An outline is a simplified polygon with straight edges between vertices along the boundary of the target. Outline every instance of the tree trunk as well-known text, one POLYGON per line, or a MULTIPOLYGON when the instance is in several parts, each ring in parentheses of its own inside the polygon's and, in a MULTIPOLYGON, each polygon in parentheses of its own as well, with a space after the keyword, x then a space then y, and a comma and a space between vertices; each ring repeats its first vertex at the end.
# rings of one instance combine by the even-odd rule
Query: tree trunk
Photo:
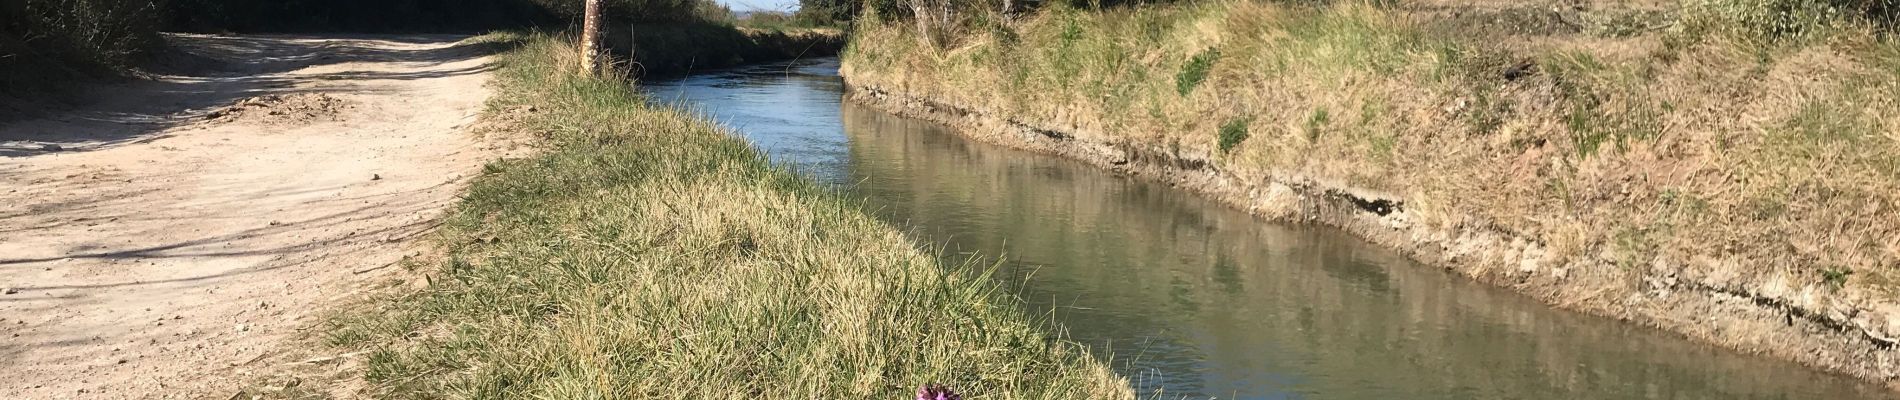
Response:
POLYGON ((932 15, 929 5, 923 0, 910 0, 911 9, 921 40, 926 46, 935 47, 935 41, 931 35, 931 31, 930 27, 931 23, 932 15))
POLYGON ((602 0, 585 0, 585 13, 583 21, 583 29, 581 39, 581 61, 583 71, 589 74, 595 73, 599 66, 600 44, 600 25, 602 0))

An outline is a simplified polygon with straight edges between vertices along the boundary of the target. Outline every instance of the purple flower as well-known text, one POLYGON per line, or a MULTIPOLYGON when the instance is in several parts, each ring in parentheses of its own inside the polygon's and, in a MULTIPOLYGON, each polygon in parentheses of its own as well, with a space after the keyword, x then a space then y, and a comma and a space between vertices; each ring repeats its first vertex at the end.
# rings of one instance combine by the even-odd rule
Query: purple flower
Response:
POLYGON ((962 400, 961 396, 947 386, 932 384, 921 387, 917 393, 916 400, 962 400))

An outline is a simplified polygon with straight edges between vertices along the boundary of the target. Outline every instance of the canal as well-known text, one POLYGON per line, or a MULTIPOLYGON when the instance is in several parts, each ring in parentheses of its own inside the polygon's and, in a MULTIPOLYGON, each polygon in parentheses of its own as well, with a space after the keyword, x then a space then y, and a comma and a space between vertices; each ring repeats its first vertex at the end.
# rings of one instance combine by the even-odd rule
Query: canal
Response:
POLYGON ((644 84, 655 99, 696 110, 742 134, 777 161, 865 200, 870 211, 953 259, 981 258, 983 265, 1000 265, 997 278, 1038 314, 1050 317, 1127 377, 1143 396, 1237 399, 1822 399, 1883 397, 1888 392, 1862 381, 1820 373, 1791 363, 1732 353, 1652 329, 1554 309, 1510 291, 1478 284, 1328 228, 1267 222, 1164 185, 1122 177, 1081 163, 966 140, 943 127, 845 103, 836 58, 701 73, 688 78, 644 84))

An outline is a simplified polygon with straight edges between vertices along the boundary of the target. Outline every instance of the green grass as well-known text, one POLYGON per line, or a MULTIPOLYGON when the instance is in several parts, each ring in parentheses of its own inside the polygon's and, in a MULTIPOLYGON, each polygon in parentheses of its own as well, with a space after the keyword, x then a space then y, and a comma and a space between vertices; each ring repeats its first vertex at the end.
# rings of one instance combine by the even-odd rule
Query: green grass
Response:
POLYGON ((1853 271, 1838 267, 1828 267, 1820 271, 1824 282, 1831 288, 1838 289, 1845 285, 1849 278, 1853 273, 1853 271))
POLYGON ((1055 335, 1056 328, 1026 316, 1018 303, 984 275, 982 266, 944 264, 843 197, 772 165, 754 147, 702 119, 650 103, 621 80, 581 76, 565 69, 573 54, 560 41, 539 35, 502 57, 493 110, 537 110, 515 115, 512 132, 541 134, 546 149, 537 156, 490 165, 446 222, 439 240, 445 250, 427 288, 339 318, 326 335, 333 346, 370 351, 366 374, 376 398, 907 398, 923 383, 949 384, 971 398, 1130 398, 1126 384, 1074 343, 1055 335))
POLYGON ((1177 90, 1180 95, 1186 96, 1205 80, 1208 72, 1212 66, 1219 58, 1220 54, 1218 50, 1210 48, 1197 54, 1188 61, 1176 76, 1177 90))
POLYGON ((1244 118, 1232 120, 1224 124, 1219 128, 1217 136, 1218 146, 1223 153, 1232 151, 1231 150, 1249 137, 1249 128, 1250 120, 1244 118))

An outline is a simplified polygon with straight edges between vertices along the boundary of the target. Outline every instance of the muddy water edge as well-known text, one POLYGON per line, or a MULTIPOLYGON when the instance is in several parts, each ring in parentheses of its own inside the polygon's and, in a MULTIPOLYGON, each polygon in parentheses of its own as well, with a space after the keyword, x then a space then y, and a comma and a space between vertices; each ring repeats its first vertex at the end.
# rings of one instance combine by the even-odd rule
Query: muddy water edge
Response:
MULTIPOLYGON (((928 121, 889 114, 887 110, 940 119, 955 113, 847 91, 834 58, 704 73, 683 79, 645 84, 657 98, 695 108, 749 138, 776 160, 856 195, 877 215, 910 231, 917 242, 942 247, 946 257, 1001 262, 997 278, 1115 366, 1143 395, 1198 398, 1599 398, 1730 399, 1881 398, 1888 390, 1856 379, 1820 373, 1795 364, 1718 349, 1645 327, 1551 308, 1531 298, 1412 261, 1406 255, 1349 232, 1317 225, 1277 222, 1229 207, 1234 202, 1181 190, 1209 177, 1174 176, 1140 179, 1075 160, 970 140, 981 131, 956 131, 928 121), (875 107, 844 100, 851 95, 875 107)), ((1360 207, 1319 200, 1302 202, 1296 212, 1315 220, 1356 217, 1360 207)), ((1312 195, 1285 187, 1287 197, 1312 195)))

